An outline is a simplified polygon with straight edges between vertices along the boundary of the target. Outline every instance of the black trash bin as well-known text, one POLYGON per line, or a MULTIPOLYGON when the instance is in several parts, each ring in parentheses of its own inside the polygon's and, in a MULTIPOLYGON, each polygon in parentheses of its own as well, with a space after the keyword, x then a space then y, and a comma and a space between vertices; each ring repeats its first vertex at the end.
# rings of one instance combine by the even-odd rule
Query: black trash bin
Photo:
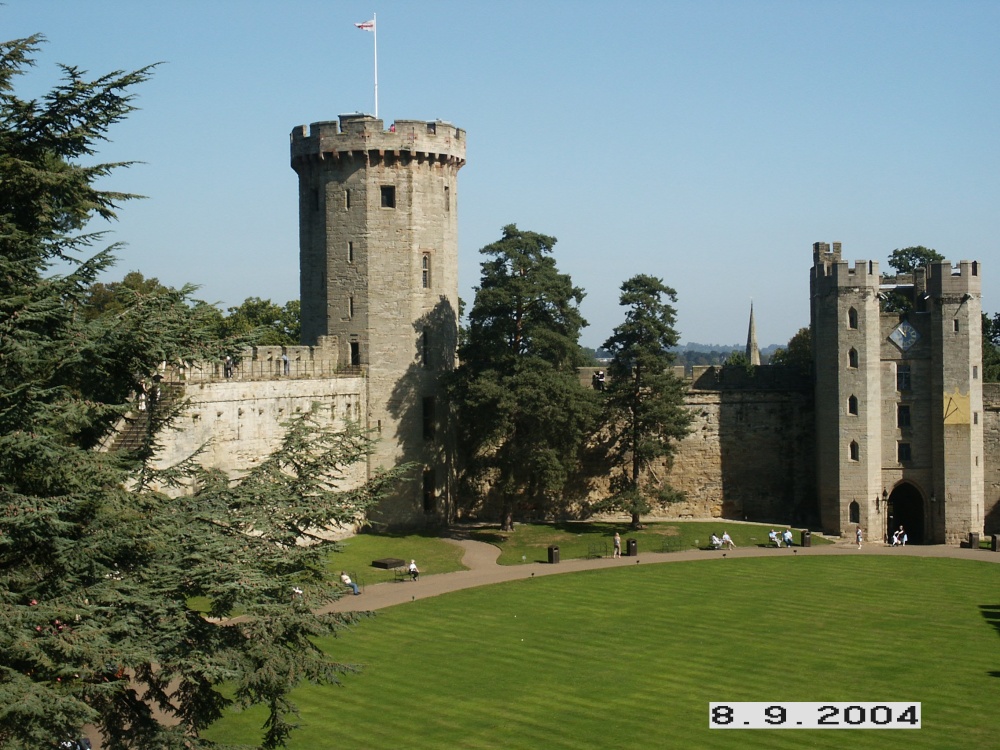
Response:
POLYGON ((1000 550, 1000 535, 994 534, 991 538, 991 550, 995 552, 1000 550))
POLYGON ((801 532, 801 547, 811 547, 811 531, 807 529, 803 529, 801 532))
POLYGON ((633 557, 637 556, 637 539, 627 539, 627 556, 633 557))
POLYGON ((969 547, 972 549, 979 549, 980 545, 980 534, 976 532, 969 532, 969 547))
POLYGON ((555 564, 560 562, 560 548, 557 546, 548 546, 548 563, 555 564))

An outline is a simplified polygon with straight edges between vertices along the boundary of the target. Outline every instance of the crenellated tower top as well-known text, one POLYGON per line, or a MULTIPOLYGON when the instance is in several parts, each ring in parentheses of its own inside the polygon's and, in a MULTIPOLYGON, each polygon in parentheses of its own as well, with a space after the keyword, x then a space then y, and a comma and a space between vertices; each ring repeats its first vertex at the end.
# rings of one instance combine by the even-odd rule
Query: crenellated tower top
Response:
POLYGON ((382 121, 367 114, 340 115, 339 121, 324 121, 296 127, 291 134, 291 166, 296 169, 305 162, 332 160, 360 159, 372 164, 388 161, 396 161, 452 165, 457 169, 464 165, 466 152, 465 131, 443 121, 397 120, 386 130, 382 121))

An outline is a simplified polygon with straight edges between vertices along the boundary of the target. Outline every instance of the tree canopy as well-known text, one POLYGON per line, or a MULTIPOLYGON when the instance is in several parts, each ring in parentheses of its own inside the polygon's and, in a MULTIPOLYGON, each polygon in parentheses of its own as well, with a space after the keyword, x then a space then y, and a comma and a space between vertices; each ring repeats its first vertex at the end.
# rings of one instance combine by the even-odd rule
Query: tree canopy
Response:
POLYGON ((329 523, 356 520, 395 477, 386 474, 357 489, 341 484, 345 468, 367 455, 369 439, 355 429, 334 434, 308 413, 290 425, 282 447, 237 482, 197 468, 192 460, 162 470, 155 466, 158 433, 178 410, 168 383, 155 384, 162 363, 219 356, 206 306, 191 303, 190 288, 174 290, 137 276, 99 305, 93 296, 97 275, 113 263, 113 246, 85 256, 103 235, 87 230, 90 220, 111 219, 131 195, 101 189, 96 184, 125 164, 91 164, 98 143, 132 108, 133 91, 152 71, 117 72, 91 79, 74 67, 62 67, 62 82, 40 99, 24 100, 14 94, 14 80, 29 67, 42 38, 38 36, 0 43, 0 651, 0 746, 14 750, 36 750, 79 735, 83 724, 96 724, 109 748, 204 748, 197 734, 230 703, 268 707, 264 747, 281 747, 291 728, 288 692, 302 679, 331 680, 341 668, 318 652, 311 639, 339 628, 344 618, 314 616, 307 606, 335 599, 339 588, 317 572, 321 546, 303 547, 294 543, 329 523), (129 424, 143 436, 137 450, 103 450, 117 426, 129 424), (212 617, 244 616, 222 627, 191 607, 191 597, 204 597, 212 617), (182 480, 190 482, 195 494, 173 498, 162 492, 182 480), (155 719, 154 709, 171 715, 177 724, 168 728, 155 719), (306 591, 303 599, 290 596, 293 583, 306 591), (233 687, 233 694, 218 691, 223 682, 233 687), (70 270, 54 276, 53 264, 70 270))
POLYGON ((809 327, 803 327, 792 336, 786 347, 775 350, 770 359, 770 364, 791 367, 796 369, 805 374, 812 373, 813 361, 811 331, 809 327))
POLYGON ((560 500, 562 491, 579 460, 579 452, 596 412, 593 393, 580 385, 577 368, 586 362, 577 339, 586 324, 578 309, 584 291, 574 286, 569 276, 558 272, 552 253, 556 238, 508 226, 503 228, 502 239, 483 248, 482 274, 459 355, 461 362, 451 381, 452 400, 459 410, 457 424, 465 457, 465 477, 470 488, 490 483, 499 496, 503 526, 509 528, 516 513, 544 513, 560 500))
POLYGON ((678 441, 688 433, 692 415, 684 406, 683 382, 672 373, 673 352, 679 338, 675 328, 676 312, 671 303, 676 301, 676 292, 660 279, 646 275, 636 275, 621 285, 620 305, 626 309, 624 322, 616 327, 602 348, 611 354, 612 360, 608 370, 609 382, 604 391, 607 427, 612 437, 611 450, 619 471, 612 476, 612 496, 598 508, 608 510, 623 510, 631 514, 633 526, 639 524, 641 515, 650 511, 654 504, 681 499, 679 493, 671 488, 664 478, 655 476, 653 461, 672 455, 678 441))
POLYGON ((893 250, 887 263, 898 273, 910 273, 916 269, 926 266, 933 262, 942 261, 946 258, 934 249, 921 246, 912 246, 893 250))

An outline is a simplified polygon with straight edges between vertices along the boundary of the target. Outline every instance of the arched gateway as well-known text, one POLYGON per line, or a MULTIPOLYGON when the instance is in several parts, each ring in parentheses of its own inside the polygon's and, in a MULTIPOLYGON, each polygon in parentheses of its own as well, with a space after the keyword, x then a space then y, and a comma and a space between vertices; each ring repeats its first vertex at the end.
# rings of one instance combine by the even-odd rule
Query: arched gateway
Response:
POLYGON ((894 488, 888 498, 886 510, 887 525, 886 532, 886 541, 891 542, 893 533, 901 526, 905 529, 908 539, 908 544, 921 544, 931 541, 925 533, 925 502, 922 492, 909 482, 903 482, 894 488))

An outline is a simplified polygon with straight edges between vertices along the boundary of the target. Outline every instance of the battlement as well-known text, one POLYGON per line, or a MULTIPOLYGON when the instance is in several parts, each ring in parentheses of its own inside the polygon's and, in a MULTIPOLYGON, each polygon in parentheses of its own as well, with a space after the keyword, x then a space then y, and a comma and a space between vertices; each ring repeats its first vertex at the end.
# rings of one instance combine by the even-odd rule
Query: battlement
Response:
POLYGON ((385 130, 383 120, 363 114, 340 115, 339 121, 324 121, 296 127, 290 135, 292 168, 296 168, 298 164, 315 160, 360 158, 371 162, 389 158, 453 165, 459 168, 464 165, 466 152, 465 131, 445 121, 398 120, 385 130))
POLYGON ((981 264, 977 261, 962 260, 955 264, 945 261, 930 264, 926 269, 926 284, 927 292, 933 297, 965 295, 981 295, 981 264))
POLYGON ((831 245, 824 243, 814 243, 813 248, 814 265, 811 271, 811 280, 814 293, 833 288, 856 288, 869 287, 878 288, 880 281, 878 262, 868 260, 856 260, 852 268, 847 261, 842 260, 841 243, 836 242, 831 245))

